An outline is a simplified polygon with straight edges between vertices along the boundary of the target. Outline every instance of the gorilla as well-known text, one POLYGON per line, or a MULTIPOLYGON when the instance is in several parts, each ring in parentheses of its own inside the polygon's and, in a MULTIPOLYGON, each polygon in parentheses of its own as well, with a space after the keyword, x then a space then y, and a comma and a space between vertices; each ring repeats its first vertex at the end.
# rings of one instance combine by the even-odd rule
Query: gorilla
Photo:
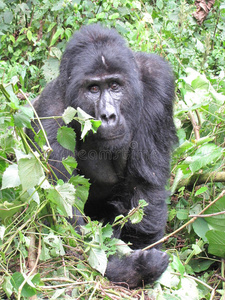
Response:
MULTIPOLYGON (((76 136, 76 143, 75 156, 78 164, 75 174, 80 174, 90 179, 91 186, 88 199, 85 205, 85 214, 95 220, 112 223, 117 215, 126 215, 133 207, 137 207, 140 199, 144 199, 148 204, 144 210, 144 216, 141 222, 133 225, 129 220, 122 228, 115 228, 114 236, 130 243, 133 250, 128 256, 110 255, 105 275, 114 282, 127 284, 131 288, 154 282, 165 270, 168 264, 168 256, 157 247, 145 251, 140 250, 163 237, 167 216, 166 200, 168 193, 165 188, 170 174, 170 157, 172 147, 176 140, 176 134, 173 119, 174 79, 169 65, 158 55, 130 51, 122 37, 113 29, 104 28, 96 24, 83 27, 76 32, 67 46, 61 60, 59 76, 48 84, 34 104, 36 111, 40 117, 44 117, 42 123, 53 151, 50 157, 51 164, 58 178, 67 180, 70 176, 60 161, 73 153, 61 146, 57 141, 57 130, 64 122, 45 117, 60 116, 68 106, 75 108, 79 107, 93 117, 101 121, 101 125, 95 134, 89 133, 85 140, 81 140, 81 125, 75 121, 68 125, 74 129, 76 136)), ((29 130, 28 135, 33 139, 33 134, 29 130)))

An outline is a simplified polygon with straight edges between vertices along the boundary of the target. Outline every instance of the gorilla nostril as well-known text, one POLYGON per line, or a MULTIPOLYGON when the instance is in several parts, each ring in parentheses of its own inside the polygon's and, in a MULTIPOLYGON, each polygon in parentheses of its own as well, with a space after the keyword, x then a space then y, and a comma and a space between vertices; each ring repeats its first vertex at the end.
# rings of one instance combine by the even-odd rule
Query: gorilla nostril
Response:
POLYGON ((114 121, 112 122, 116 121, 116 116, 117 115, 113 114, 109 116, 109 121, 114 121))
POLYGON ((100 118, 101 118, 102 121, 106 121, 106 123, 108 119, 106 115, 107 114, 102 114, 100 118))
POLYGON ((116 120, 116 116, 114 113, 110 115, 109 116, 105 114, 102 114, 100 118, 101 118, 101 121, 106 123, 111 124, 115 122, 116 120))

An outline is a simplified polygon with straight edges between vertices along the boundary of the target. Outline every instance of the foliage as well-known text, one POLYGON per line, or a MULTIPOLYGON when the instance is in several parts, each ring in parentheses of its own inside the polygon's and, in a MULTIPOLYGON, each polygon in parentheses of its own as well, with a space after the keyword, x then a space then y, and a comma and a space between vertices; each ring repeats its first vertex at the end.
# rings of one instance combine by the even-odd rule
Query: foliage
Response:
MULTIPOLYGON (((1 88, 0 99, 0 221, 0 298, 13 296, 25 299, 36 295, 40 298, 53 299, 62 298, 131 299, 209 299, 215 296, 218 300, 224 293, 224 283, 219 279, 225 277, 224 270, 225 243, 224 226, 225 222, 224 169, 224 123, 225 77, 224 69, 225 53, 225 1, 217 1, 201 28, 191 16, 195 9, 192 1, 158 0, 154 1, 110 0, 97 1, 83 0, 36 0, 22 1, 0 0, 0 66, 1 88), (127 40, 131 48, 136 51, 156 52, 171 62, 176 78, 176 89, 175 118, 179 143, 174 152, 172 163, 171 200, 168 200, 168 232, 172 233, 165 245, 170 257, 170 266, 154 286, 134 291, 111 285, 97 273, 104 274, 108 256, 117 251, 122 254, 131 252, 129 246, 112 237, 112 226, 89 221, 79 234, 67 220, 76 208, 81 214, 88 195, 89 181, 83 177, 73 176, 67 183, 57 179, 48 160, 51 149, 44 131, 40 131, 34 138, 39 147, 33 152, 22 128, 31 128, 31 119, 35 118, 41 123, 30 102, 52 78, 57 76, 59 61, 66 44, 73 32, 82 25, 98 22, 108 27, 115 27, 127 40), (32 248, 36 254, 32 257, 32 248), (30 105, 24 106, 27 101, 30 105)), ((81 122, 83 131, 82 138, 92 129, 94 133, 100 124, 82 111, 67 108, 62 117, 64 124, 68 124, 75 118, 81 122)), ((131 210, 127 216, 118 216, 113 224, 122 226, 128 221, 139 222, 144 214, 145 201, 140 200, 139 206, 131 210)), ((75 148, 75 134, 68 126, 61 126, 57 138, 60 144, 73 152, 75 148)), ((77 165, 75 159, 69 155, 62 163, 71 175, 77 165)))

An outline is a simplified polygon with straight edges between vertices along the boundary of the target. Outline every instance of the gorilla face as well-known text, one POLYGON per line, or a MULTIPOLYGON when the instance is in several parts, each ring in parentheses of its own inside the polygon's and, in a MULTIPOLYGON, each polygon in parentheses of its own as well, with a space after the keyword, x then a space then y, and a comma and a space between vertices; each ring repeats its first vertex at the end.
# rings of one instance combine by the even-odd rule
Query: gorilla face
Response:
MULTIPOLYGON (((129 75, 124 72, 117 72, 114 66, 110 68, 110 63, 102 54, 97 60, 96 58, 90 63, 95 64, 95 72, 90 74, 83 74, 82 81, 80 76, 79 80, 77 80, 76 76, 71 75, 73 79, 68 87, 67 94, 67 98, 72 105, 70 106, 79 107, 95 118, 101 121, 102 123, 97 132, 97 134, 89 134, 86 139, 100 148, 113 150, 122 148, 130 143, 132 139, 134 130, 137 125, 137 122, 134 123, 134 119, 128 116, 132 116, 134 111, 140 115, 138 112, 142 109, 141 93, 137 84, 136 89, 129 84, 129 75)), ((79 65, 77 63, 75 70, 79 69, 79 65)), ((90 65, 87 69, 93 69, 90 65)), ((82 65, 84 62, 82 59, 82 65)))

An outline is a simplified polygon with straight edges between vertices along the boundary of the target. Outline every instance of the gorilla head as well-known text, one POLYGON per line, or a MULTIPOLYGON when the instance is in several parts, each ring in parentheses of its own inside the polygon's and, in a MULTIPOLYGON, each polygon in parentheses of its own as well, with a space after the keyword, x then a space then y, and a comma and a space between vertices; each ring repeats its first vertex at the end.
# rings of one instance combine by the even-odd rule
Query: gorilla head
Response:
MULTIPOLYGON (((77 169, 73 174, 81 174, 90 179, 91 185, 88 199, 85 205, 85 213, 93 219, 111 223, 118 214, 126 215, 133 207, 137 207, 140 199, 144 199, 148 204, 145 209, 142 221, 137 224, 133 224, 129 221, 121 228, 114 228, 114 236, 131 243, 133 250, 130 256, 124 257, 111 256, 109 260, 106 272, 106 276, 114 282, 125 282, 131 287, 135 287, 144 283, 154 282, 166 268, 168 263, 167 255, 156 248, 145 251, 138 250, 155 242, 163 236, 167 216, 165 200, 168 195, 165 189, 170 170, 170 159, 171 147, 176 140, 175 129, 172 116, 173 112, 174 82, 171 70, 167 63, 157 55, 132 52, 115 30, 105 29, 98 25, 91 25, 82 28, 73 37, 69 43, 62 58, 59 76, 47 86, 33 105, 40 117, 44 117, 42 123, 46 131, 53 152, 50 157, 49 162, 59 178, 68 179, 69 175, 61 163, 62 159, 74 154, 61 146, 57 141, 57 130, 64 122, 54 120, 51 116, 62 115, 65 109, 69 106, 81 108, 89 114, 102 122, 96 134, 90 133, 84 141, 80 139, 81 135, 80 123, 74 121, 69 125, 76 132, 76 145, 75 154, 78 164, 77 169)), ((33 139, 33 134, 31 130, 27 134, 33 139)))
POLYGON ((132 141, 132 135, 140 119, 133 118, 134 110, 139 118, 143 103, 142 88, 140 81, 140 76, 133 52, 127 47, 123 39, 112 29, 108 35, 108 29, 103 29, 99 30, 99 26, 93 25, 88 27, 83 27, 80 31, 76 33, 71 41, 68 45, 62 59, 59 78, 66 88, 65 95, 66 105, 81 108, 89 114, 97 119, 101 120, 102 124, 95 136, 89 135, 88 139, 93 138, 97 145, 104 148, 117 149, 132 141))

